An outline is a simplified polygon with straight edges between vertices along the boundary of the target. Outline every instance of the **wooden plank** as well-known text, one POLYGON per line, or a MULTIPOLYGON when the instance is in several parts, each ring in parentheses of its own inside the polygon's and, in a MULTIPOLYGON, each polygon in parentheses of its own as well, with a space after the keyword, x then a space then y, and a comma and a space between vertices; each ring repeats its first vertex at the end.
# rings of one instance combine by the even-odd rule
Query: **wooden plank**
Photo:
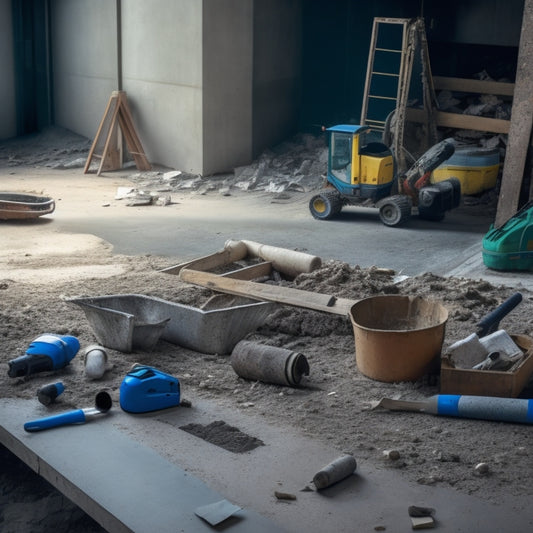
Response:
POLYGON ((514 83, 458 78, 451 77, 433 76, 433 82, 436 89, 441 90, 446 90, 471 93, 487 94, 491 94, 503 96, 513 96, 515 85, 514 83))
MULTIPOLYGON (((437 111, 434 115, 437 126, 447 127, 451 128, 490 132, 495 133, 509 133, 510 127, 510 121, 506 120, 470 115, 450 113, 449 112, 437 111)), ((424 109, 409 108, 407 114, 407 120, 414 122, 423 123, 425 119, 424 109)))
POLYGON ((104 147, 102 157, 97 173, 99 177, 102 172, 107 155, 108 155, 116 125, 117 119, 120 109, 120 99, 116 99, 116 104, 111 117, 111 123, 110 123, 104 147))
POLYGON ((88 173, 91 162, 93 157, 102 157, 102 156, 94 154, 96 148, 105 123, 108 119, 112 104, 118 105, 118 93, 113 92, 108 102, 100 123, 94 140, 91 147, 84 169, 84 174, 88 173))
POLYGON ((194 270, 200 270, 202 271, 215 269, 237 261, 242 260, 247 257, 248 251, 245 245, 237 242, 237 244, 232 246, 226 247, 222 250, 216 252, 199 258, 163 269, 161 272, 178 276, 182 269, 187 268, 194 270))
POLYGON ((497 210, 494 226, 498 228, 504 225, 519 209, 520 192, 524 176, 526 158, 530 144, 533 121, 533 100, 531 96, 531 86, 533 82, 533 63, 531 59, 533 52, 533 0, 525 0, 517 66, 516 83, 511 114, 511 126, 509 133, 497 210))
POLYGON ((203 272, 187 269, 181 269, 180 276, 181 280, 225 293, 248 297, 266 301, 270 301, 344 316, 348 316, 351 308, 357 301, 341 298, 335 298, 334 296, 274 285, 261 284, 250 281, 232 279, 207 272, 203 272))
POLYGON ((272 264, 271 260, 266 262, 263 262, 226 273, 221 275, 224 277, 235 279, 251 281, 252 280, 268 276, 272 273, 272 264))
POLYGON ((133 119, 126 96, 126 92, 121 92, 120 98, 121 106, 121 110, 120 119, 123 125, 123 132, 124 134, 128 133, 130 140, 130 145, 128 146, 139 170, 150 170, 151 166, 146 157, 140 140, 135 129, 133 119))

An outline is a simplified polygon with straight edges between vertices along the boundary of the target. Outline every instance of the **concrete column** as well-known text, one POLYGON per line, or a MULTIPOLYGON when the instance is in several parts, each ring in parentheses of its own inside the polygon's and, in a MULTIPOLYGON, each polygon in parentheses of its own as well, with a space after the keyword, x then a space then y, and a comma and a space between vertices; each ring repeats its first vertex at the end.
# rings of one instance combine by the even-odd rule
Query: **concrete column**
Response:
POLYGON ((250 163, 252 158, 252 88, 253 66, 253 2, 249 0, 203 0, 203 25, 202 79, 203 171, 205 175, 230 170, 234 167, 250 163))

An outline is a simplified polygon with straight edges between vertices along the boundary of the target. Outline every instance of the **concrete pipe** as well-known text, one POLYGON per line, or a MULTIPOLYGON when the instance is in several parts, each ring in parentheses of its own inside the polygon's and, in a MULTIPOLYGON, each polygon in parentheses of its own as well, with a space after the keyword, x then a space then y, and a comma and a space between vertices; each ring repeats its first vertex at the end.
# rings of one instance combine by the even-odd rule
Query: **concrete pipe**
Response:
POLYGON ((291 277, 295 277, 301 273, 308 273, 320 268, 322 261, 320 257, 305 253, 245 240, 241 241, 234 241, 230 240, 225 243, 225 248, 235 248, 240 249, 243 243, 246 247, 248 255, 261 258, 265 261, 270 261, 275 269, 284 274, 291 277))
POLYGON ((264 345, 248 341, 241 341, 233 349, 230 360, 233 369, 240 377, 253 380, 282 385, 298 386, 303 375, 309 375, 309 364, 304 355, 287 349, 264 345))

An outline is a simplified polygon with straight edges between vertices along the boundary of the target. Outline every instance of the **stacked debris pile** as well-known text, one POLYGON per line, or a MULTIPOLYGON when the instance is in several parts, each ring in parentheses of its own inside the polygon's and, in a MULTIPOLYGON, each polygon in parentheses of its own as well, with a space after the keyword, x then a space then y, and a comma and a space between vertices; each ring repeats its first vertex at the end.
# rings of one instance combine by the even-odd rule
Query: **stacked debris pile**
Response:
MULTIPOLYGON (((478 94, 446 90, 437 93, 437 101, 439 110, 452 113, 485 117, 506 120, 510 120, 512 104, 511 97, 507 100, 499 96, 491 94, 478 94)), ((474 145, 489 149, 499 148, 503 159, 507 142, 507 135, 470 130, 456 130, 448 132, 455 138, 459 145, 474 145)), ((508 82, 508 79, 494 80, 486 71, 474 74, 473 78, 482 81, 491 81, 508 82)))
POLYGON ((229 195, 240 192, 264 192, 278 194, 285 192, 307 192, 318 189, 322 186, 327 164, 327 146, 323 135, 300 134, 264 152, 249 165, 236 167, 232 173, 205 176, 190 174, 177 170, 164 172, 156 171, 134 173, 128 178, 142 189, 154 189, 160 192, 191 192, 202 194, 217 192, 222 195, 229 195))

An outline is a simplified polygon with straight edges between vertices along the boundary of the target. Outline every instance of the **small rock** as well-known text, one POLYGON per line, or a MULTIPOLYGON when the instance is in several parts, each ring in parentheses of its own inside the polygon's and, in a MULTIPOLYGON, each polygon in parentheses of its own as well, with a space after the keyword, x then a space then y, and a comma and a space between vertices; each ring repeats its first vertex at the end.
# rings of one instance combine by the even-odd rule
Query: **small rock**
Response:
POLYGON ((295 500, 297 499, 295 495, 293 494, 283 492, 275 491, 275 497, 279 500, 295 500))
POLYGON ((131 187, 118 187, 117 192, 114 199, 118 200, 126 198, 130 196, 134 193, 135 193, 136 189, 131 187))
POLYGON ((481 462, 476 465, 474 469, 477 474, 481 475, 485 475, 489 473, 490 469, 488 464, 483 462, 481 462))
POLYGON ((165 181, 169 181, 181 175, 183 173, 180 171, 170 171, 163 174, 162 179, 165 181))
POLYGON ((408 507, 408 513, 410 517, 422 517, 431 516, 435 513, 435 509, 427 507, 422 507, 413 505, 408 507))
POLYGON ((156 200, 155 201, 155 205, 162 206, 166 206, 170 204, 171 204, 171 196, 169 195, 164 195, 162 196, 158 196, 156 200))
POLYGON ((383 451, 383 455, 388 459, 394 461, 396 461, 400 459, 401 455, 399 451, 394 449, 392 450, 385 450, 383 451))
POLYGON ((136 206, 151 205, 152 203, 152 197, 149 195, 142 195, 140 194, 132 198, 128 201, 126 205, 129 206, 136 206))
POLYGON ((427 516, 425 517, 411 517, 412 527, 413 530, 433 528, 435 527, 435 522, 432 516, 427 516))

